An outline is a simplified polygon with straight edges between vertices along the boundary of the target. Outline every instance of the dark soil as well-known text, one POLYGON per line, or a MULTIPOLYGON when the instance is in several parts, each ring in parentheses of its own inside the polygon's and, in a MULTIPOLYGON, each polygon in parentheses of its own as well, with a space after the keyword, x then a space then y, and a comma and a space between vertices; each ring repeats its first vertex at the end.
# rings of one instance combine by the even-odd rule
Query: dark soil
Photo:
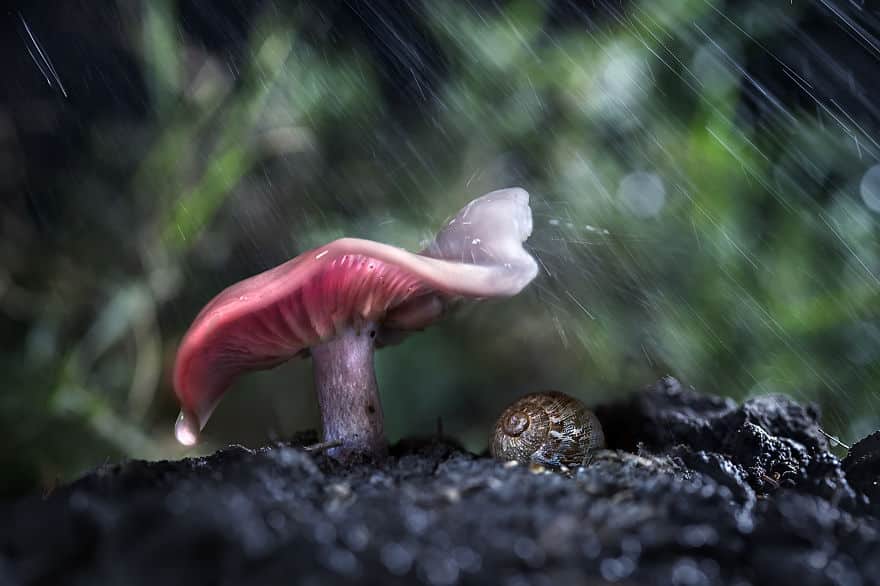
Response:
POLYGON ((0 507, 0 582, 31 584, 337 584, 587 584, 600 583, 700 585, 705 584, 880 584, 880 434, 858 443, 843 462, 830 453, 815 410, 774 395, 751 400, 742 405, 683 389, 675 379, 665 379, 625 402, 597 408, 611 449, 599 453, 590 466, 569 476, 520 466, 512 467, 465 452, 446 441, 405 442, 396 446, 386 462, 343 467, 320 455, 311 456, 289 443, 253 450, 232 446, 209 457, 170 462, 134 462, 104 467, 44 498, 33 497, 0 507))

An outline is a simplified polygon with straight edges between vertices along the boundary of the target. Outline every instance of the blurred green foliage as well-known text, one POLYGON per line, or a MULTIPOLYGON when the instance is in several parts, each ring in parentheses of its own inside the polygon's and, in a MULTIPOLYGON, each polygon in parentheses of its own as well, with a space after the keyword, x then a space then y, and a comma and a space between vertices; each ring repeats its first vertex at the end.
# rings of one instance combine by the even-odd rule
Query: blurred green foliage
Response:
MULTIPOLYGON (((852 441, 880 424, 875 380, 880 362, 878 217, 860 186, 878 151, 829 111, 770 103, 759 122, 742 104, 755 87, 741 66, 746 44, 762 44, 798 18, 799 7, 743 3, 735 18, 707 2, 638 2, 610 10, 599 23, 551 27, 543 4, 524 0, 485 10, 453 2, 425 2, 419 15, 442 51, 443 83, 424 89, 420 109, 403 111, 381 94, 378 68, 359 42, 319 42, 302 30, 311 10, 270 7, 249 25, 245 67, 235 69, 180 31, 176 2, 165 0, 130 8, 123 32, 149 93, 149 115, 95 125, 74 169, 59 171, 58 188, 71 203, 62 213, 72 222, 48 242, 11 215, 4 220, 19 236, 3 245, 0 304, 15 341, 1 358, 8 388, 0 397, 6 491, 46 488, 104 460, 127 457, 174 458, 189 453, 172 442, 176 407, 169 380, 176 345, 199 308, 225 286, 340 235, 370 238, 414 249, 470 198, 515 183, 531 191, 536 228, 528 244, 543 268, 538 280, 516 299, 468 307, 442 324, 378 355, 377 365, 390 439, 434 428, 436 420, 473 450, 482 450, 494 416, 516 395, 552 386, 594 403, 629 392, 668 372, 702 390, 738 397, 777 391, 822 404, 827 430, 852 441)), ((219 407, 198 450, 205 452, 230 441, 255 444, 318 424, 307 361, 242 378, 219 407)))

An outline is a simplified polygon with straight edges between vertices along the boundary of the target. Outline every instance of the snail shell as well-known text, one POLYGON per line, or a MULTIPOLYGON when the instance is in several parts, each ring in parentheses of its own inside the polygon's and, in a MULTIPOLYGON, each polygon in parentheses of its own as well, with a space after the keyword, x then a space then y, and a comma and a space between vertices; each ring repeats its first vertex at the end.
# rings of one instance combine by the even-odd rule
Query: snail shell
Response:
POLYGON ((524 464, 536 463, 551 468, 574 468, 588 464, 595 451, 604 447, 604 435, 600 424, 594 413, 578 400, 556 390, 526 394, 514 402, 499 417, 490 440, 490 451, 494 458, 505 461, 514 460, 524 464))

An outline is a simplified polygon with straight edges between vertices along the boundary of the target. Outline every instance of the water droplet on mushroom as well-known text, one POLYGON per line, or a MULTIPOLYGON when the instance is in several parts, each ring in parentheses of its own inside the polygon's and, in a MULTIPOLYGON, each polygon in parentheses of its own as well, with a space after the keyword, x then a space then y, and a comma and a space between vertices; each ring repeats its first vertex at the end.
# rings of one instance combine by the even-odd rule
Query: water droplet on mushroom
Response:
POLYGON ((185 415, 183 411, 181 411, 175 423, 175 436, 178 442, 185 446, 192 446, 196 444, 198 440, 198 434, 199 430, 192 420, 185 415))

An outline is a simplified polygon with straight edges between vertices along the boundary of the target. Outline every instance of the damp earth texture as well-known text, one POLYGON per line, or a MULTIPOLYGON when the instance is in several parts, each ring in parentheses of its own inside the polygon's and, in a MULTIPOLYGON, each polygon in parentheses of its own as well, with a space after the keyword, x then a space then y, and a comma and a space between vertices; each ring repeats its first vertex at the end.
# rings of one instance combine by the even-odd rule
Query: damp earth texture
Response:
POLYGON ((595 409, 606 430, 608 449, 599 452, 591 465, 568 476, 532 467, 513 466, 464 451, 445 438, 412 439, 393 446, 387 460, 346 466, 300 447, 315 440, 307 436, 253 450, 232 446, 207 457, 168 462, 135 461, 103 467, 49 494, 5 504, 0 512, 0 584, 412 584, 739 584, 880 584, 880 435, 869 436, 849 451, 828 446, 815 409, 778 396, 757 397, 742 404, 698 393, 668 377, 623 401, 595 409))

